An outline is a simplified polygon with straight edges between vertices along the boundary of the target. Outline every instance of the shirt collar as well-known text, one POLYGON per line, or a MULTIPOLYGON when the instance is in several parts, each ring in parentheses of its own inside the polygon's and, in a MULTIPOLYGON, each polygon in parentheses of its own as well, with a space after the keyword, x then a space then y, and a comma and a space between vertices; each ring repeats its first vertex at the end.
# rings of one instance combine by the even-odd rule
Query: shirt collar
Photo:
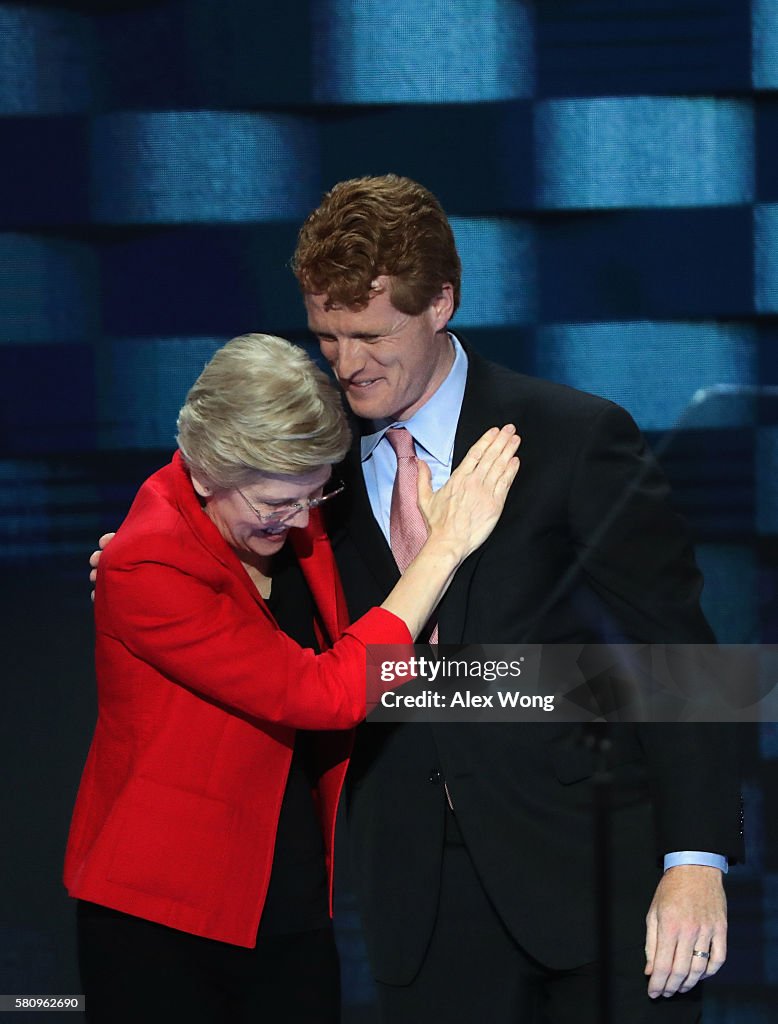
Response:
POLYGON ((370 421, 371 432, 364 434, 361 438, 361 461, 367 461, 389 428, 395 426, 404 427, 411 431, 414 438, 434 459, 443 464, 451 464, 457 426, 465 389, 468 363, 465 352, 456 336, 449 333, 454 349, 454 361, 448 375, 426 403, 407 420, 403 421, 386 420, 370 421))

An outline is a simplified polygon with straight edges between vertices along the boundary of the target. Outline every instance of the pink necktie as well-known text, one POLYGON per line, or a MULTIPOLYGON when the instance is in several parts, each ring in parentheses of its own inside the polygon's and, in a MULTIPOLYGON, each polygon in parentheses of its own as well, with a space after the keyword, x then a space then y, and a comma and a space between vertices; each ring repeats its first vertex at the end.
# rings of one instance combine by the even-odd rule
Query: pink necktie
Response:
MULTIPOLYGON (((399 569, 402 574, 424 544, 427 536, 427 530, 417 502, 418 461, 416 457, 413 436, 404 428, 392 428, 386 431, 386 436, 397 457, 397 469, 391 498, 390 521, 390 546, 399 569)), ((438 643, 438 629, 436 623, 427 643, 438 643)))

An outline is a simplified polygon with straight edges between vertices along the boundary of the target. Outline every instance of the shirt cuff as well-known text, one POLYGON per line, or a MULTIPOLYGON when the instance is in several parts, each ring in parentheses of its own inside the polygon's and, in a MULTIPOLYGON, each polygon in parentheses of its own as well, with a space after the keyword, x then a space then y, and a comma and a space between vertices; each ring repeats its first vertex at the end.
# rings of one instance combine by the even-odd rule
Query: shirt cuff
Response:
POLYGON ((666 854, 664 858, 664 871, 672 867, 682 865, 698 865, 714 867, 720 869, 725 875, 728 871, 728 862, 726 857, 712 853, 696 851, 679 851, 666 854))

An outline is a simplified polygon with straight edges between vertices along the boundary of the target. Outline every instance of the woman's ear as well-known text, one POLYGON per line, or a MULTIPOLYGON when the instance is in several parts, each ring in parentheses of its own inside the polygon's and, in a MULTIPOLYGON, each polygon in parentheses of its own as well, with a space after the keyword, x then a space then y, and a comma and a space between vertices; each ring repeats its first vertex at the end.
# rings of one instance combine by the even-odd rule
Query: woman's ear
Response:
POLYGON ((212 496, 214 492, 214 488, 206 479, 202 477, 195 471, 190 471, 190 474, 193 485, 196 492, 201 498, 207 498, 212 496))

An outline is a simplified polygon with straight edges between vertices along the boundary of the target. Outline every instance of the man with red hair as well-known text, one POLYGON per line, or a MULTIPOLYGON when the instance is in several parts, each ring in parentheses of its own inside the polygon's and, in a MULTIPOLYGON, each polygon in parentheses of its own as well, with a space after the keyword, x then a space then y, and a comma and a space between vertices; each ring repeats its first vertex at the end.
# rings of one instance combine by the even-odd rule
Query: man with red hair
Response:
MULTIPOLYGON (((437 611, 435 637, 444 643, 588 643, 615 636, 640 643, 709 643, 713 638, 698 603, 702 583, 683 526, 669 508, 667 485, 629 415, 610 402, 490 364, 448 326, 460 299, 460 264, 450 224, 435 196, 410 179, 387 175, 342 182, 331 190, 302 226, 293 264, 307 307, 309 324, 357 419, 359 435, 345 466, 349 496, 328 524, 353 617, 381 599, 401 572, 394 557, 392 500, 398 463, 397 435, 410 435, 409 451, 430 464, 434 485, 440 487, 474 438, 491 422, 514 422, 522 438, 522 468, 498 528, 478 555, 463 566, 437 611)), ((591 820, 595 758, 571 724, 417 723, 360 726, 350 772, 349 829, 355 883, 385 1021, 526 1022, 542 1019, 557 1024, 599 1024, 594 835, 591 820)), ((618 725, 609 727, 609 769, 612 774, 610 912, 612 955, 607 965, 613 1021, 634 1023, 697 1021, 700 1013, 698 981, 717 972, 726 956, 726 907, 721 875, 742 854, 733 730, 716 725, 618 725)))

